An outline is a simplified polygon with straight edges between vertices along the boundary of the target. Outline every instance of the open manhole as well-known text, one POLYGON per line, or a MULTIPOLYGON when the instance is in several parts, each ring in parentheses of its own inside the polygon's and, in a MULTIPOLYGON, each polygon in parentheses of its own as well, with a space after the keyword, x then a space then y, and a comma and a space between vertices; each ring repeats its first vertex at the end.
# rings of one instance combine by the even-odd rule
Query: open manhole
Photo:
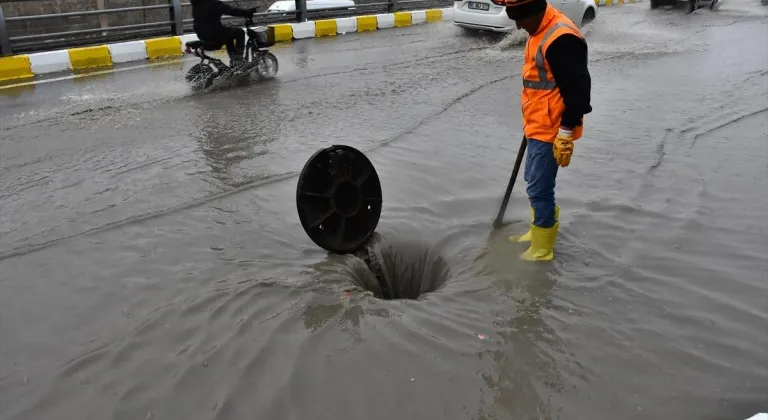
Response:
POLYGON ((426 245, 399 241, 368 244, 378 224, 382 208, 382 191, 378 174, 369 159, 360 151, 350 146, 335 145, 320 150, 311 156, 300 173, 296 195, 297 210, 303 229, 314 243, 327 251, 338 254, 352 254, 360 258, 370 270, 370 275, 356 276, 355 283, 382 299, 414 299, 440 288, 448 277, 448 265, 442 257, 431 252, 426 245))

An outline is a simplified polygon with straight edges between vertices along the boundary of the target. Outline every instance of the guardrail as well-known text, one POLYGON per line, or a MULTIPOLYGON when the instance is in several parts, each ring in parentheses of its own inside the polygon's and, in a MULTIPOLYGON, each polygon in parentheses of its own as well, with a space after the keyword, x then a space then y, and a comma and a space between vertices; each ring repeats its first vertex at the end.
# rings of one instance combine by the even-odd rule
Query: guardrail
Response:
MULTIPOLYGON (((48 8, 60 9, 61 3, 53 0, 0 0, 0 56, 7 56, 19 53, 24 53, 157 36, 180 35, 193 32, 191 16, 191 4, 181 0, 122 0, 143 4, 138 6, 106 8, 106 0, 95 0, 97 10, 80 10, 52 13, 19 15, 17 11, 27 5, 41 9, 48 3, 48 8), (112 27, 108 22, 112 16, 120 23, 112 27), (46 27, 42 22, 59 22, 46 27), (154 1, 161 4, 145 5, 149 1, 154 1), (4 9, 15 12, 5 14, 4 9), (141 14, 142 18, 136 18, 137 14, 141 14)), ((261 24, 300 22, 318 19, 392 12, 452 5, 454 0, 389 0, 357 4, 353 7, 338 7, 307 10, 307 3, 314 0, 295 0, 295 11, 254 13, 254 23, 261 24)), ((263 5, 265 0, 221 0, 245 8, 263 5)), ((87 8, 93 0, 67 1, 68 6, 87 8)), ((225 17, 222 21, 226 23, 241 23, 242 18, 225 17)))

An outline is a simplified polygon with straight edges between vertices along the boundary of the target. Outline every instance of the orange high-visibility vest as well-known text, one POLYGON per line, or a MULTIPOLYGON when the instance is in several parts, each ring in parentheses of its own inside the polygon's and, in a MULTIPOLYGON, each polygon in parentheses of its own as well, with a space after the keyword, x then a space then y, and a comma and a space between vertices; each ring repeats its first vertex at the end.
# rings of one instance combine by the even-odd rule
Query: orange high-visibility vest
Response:
MULTIPOLYGON (((570 19, 562 13, 548 4, 538 31, 528 39, 525 51, 525 59, 522 72, 523 86, 521 98, 524 132, 526 137, 549 143, 553 143, 559 130, 565 106, 563 98, 546 61, 545 55, 549 45, 560 36, 566 34, 573 34, 583 39, 582 35, 570 19)), ((581 138, 583 128, 583 116, 581 126, 573 127, 572 136, 574 140, 581 138)))

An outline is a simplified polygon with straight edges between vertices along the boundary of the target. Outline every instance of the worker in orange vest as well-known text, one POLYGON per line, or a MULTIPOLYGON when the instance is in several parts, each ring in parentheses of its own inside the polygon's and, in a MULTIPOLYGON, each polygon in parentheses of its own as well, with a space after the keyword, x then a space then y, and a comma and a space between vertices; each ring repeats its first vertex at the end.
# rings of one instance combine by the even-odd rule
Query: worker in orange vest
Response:
POLYGON ((552 260, 554 245, 559 228, 559 207, 555 203, 554 190, 558 167, 568 167, 574 148, 573 142, 582 136, 584 115, 591 112, 590 100, 591 80, 587 65, 588 57, 587 44, 577 26, 562 13, 543 0, 506 0, 506 12, 510 19, 514 20, 518 29, 524 29, 529 35, 525 50, 522 72, 522 90, 521 99, 524 133, 527 140, 527 151, 524 173, 531 209, 531 222, 529 231, 522 235, 509 237, 510 241, 523 243, 530 242, 530 246, 520 257, 528 261, 552 260))

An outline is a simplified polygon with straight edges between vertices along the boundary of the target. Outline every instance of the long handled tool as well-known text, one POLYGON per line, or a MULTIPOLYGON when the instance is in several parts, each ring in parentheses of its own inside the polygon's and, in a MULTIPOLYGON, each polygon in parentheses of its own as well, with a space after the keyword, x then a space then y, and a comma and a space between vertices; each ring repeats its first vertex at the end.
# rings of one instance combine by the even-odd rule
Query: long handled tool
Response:
POLYGON ((503 218, 519 171, 526 148, 527 144, 525 136, 523 135, 520 147, 508 185, 498 214, 493 224, 494 229, 501 227, 503 218))

